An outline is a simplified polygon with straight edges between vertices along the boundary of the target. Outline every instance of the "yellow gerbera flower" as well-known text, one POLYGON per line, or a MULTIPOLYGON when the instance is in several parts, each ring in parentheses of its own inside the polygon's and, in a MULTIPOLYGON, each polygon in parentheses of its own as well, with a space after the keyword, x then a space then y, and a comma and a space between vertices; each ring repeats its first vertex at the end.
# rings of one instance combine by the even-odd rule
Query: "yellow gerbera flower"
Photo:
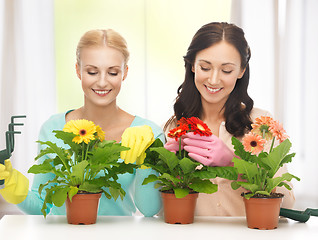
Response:
POLYGON ((95 138, 94 134, 96 133, 96 128, 95 124, 91 121, 85 120, 86 119, 83 119, 79 120, 72 120, 66 123, 63 129, 63 131, 67 132, 71 132, 78 136, 74 137, 72 141, 78 144, 83 142, 83 141, 87 144, 92 140, 96 139, 95 138))
POLYGON ((99 125, 96 126, 97 136, 100 141, 103 141, 105 138, 105 133, 101 128, 99 125))

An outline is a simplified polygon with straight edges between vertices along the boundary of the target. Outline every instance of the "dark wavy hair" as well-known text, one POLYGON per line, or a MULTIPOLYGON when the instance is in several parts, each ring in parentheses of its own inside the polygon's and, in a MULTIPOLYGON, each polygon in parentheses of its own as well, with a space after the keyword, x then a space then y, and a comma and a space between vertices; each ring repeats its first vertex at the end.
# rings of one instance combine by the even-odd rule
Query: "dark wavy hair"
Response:
POLYGON ((242 69, 246 68, 244 75, 237 81, 235 86, 224 106, 224 116, 226 120, 225 126, 228 132, 237 137, 243 136, 246 132, 246 131, 251 129, 251 124, 250 113, 254 104, 253 100, 248 95, 247 90, 249 82, 249 60, 251 55, 250 50, 242 29, 233 24, 225 23, 213 22, 203 26, 197 31, 192 40, 185 56, 184 55, 185 67, 185 80, 179 87, 177 92, 178 94, 174 106, 174 111, 175 115, 169 119, 165 126, 165 130, 170 124, 170 123, 183 117, 201 117, 202 111, 201 96, 194 83, 194 74, 192 70, 197 53, 202 50, 222 41, 225 41, 235 47, 239 52, 241 59, 241 67, 242 69))

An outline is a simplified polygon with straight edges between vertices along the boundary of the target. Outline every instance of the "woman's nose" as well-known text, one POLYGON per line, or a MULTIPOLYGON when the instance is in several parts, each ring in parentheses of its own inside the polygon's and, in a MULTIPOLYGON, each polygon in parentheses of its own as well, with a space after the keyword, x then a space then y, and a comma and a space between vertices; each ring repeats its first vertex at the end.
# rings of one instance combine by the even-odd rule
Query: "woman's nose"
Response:
POLYGON ((105 74, 101 74, 98 80, 97 85, 101 88, 105 88, 107 85, 107 75, 105 74))
POLYGON ((213 70, 215 71, 212 71, 210 78, 209 77, 208 82, 212 85, 218 84, 219 82, 219 75, 217 70, 213 70))

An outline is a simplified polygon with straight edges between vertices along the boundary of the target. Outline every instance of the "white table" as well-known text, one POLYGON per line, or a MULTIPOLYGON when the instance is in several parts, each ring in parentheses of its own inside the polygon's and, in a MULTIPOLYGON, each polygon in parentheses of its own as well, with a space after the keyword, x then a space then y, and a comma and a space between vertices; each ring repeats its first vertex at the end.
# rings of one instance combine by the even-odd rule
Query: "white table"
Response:
POLYGON ((233 240, 248 239, 266 240, 285 239, 291 240, 294 239, 301 240, 318 239, 318 217, 312 217, 305 223, 299 223, 292 220, 280 219, 278 228, 274 230, 260 230, 247 228, 245 217, 195 217, 195 223, 183 225, 165 223, 161 217, 148 218, 142 217, 124 217, 98 216, 96 224, 90 225, 74 225, 68 224, 65 216, 47 216, 46 220, 40 215, 36 216, 28 215, 6 215, 0 221, 0 239, 19 240, 17 239, 48 240, 52 239, 57 240, 66 240, 81 239, 105 239, 110 240, 110 238, 115 240, 119 239, 132 240, 136 239, 140 240, 145 239, 149 240, 156 239, 168 240, 174 237, 178 240, 192 239, 197 240, 203 239, 218 240, 229 239, 233 240))

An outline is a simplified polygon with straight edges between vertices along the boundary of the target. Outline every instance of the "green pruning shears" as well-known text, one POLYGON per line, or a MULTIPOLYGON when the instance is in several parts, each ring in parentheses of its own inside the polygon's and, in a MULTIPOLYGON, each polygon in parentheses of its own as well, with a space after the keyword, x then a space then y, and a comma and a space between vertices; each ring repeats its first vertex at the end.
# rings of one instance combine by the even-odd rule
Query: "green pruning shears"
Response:
POLYGON ((318 216, 318 209, 314 209, 308 208, 304 211, 300 211, 289 209, 281 208, 280 211, 280 216, 281 216, 292 219, 293 220, 298 221, 303 223, 307 222, 311 215, 312 216, 318 216))
MULTIPOLYGON (((0 151, 0 164, 3 164, 4 166, 4 161, 10 158, 14 149, 14 134, 20 134, 22 133, 18 131, 14 131, 14 126, 21 126, 25 124, 21 123, 15 123, 14 120, 16 118, 26 118, 26 116, 12 116, 11 119, 11 123, 9 123, 8 128, 8 132, 7 130, 5 134, 6 142, 6 149, 0 151)), ((0 180, 0 189, 4 188, 4 180, 0 180)))

